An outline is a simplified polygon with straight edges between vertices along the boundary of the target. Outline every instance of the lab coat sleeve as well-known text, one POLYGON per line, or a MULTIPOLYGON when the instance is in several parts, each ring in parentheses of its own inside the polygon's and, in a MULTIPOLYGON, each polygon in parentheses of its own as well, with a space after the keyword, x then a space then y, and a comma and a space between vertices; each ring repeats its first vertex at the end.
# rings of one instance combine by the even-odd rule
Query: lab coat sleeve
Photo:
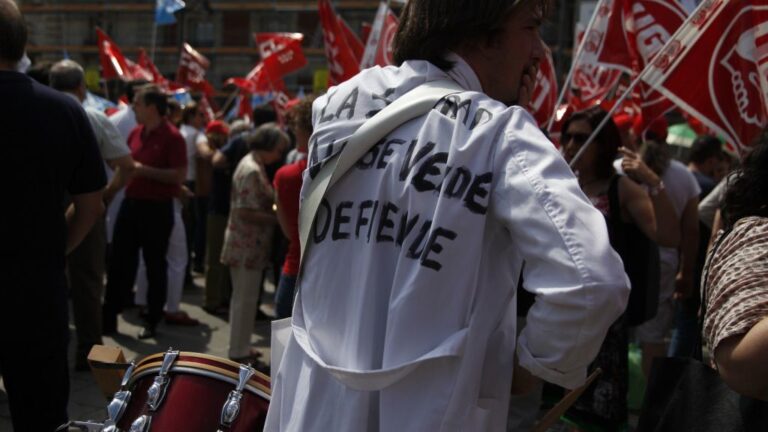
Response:
POLYGON ((498 175, 493 186, 492 212, 509 230, 514 246, 524 260, 524 288, 536 295, 536 301, 528 313, 526 326, 519 335, 517 354, 520 365, 545 380, 569 388, 574 388, 584 383, 588 366, 595 357, 610 326, 625 309, 629 293, 629 281, 624 272, 622 261, 610 245, 604 217, 583 194, 571 170, 555 148, 539 130, 531 116, 520 108, 511 108, 512 113, 500 136, 494 163, 498 175))

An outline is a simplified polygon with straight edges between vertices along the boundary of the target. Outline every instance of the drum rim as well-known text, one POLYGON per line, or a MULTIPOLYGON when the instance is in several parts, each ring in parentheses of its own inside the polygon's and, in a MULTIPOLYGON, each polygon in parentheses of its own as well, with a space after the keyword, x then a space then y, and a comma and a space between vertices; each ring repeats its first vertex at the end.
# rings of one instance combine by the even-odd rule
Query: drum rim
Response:
MULTIPOLYGON (((237 385, 239 380, 239 374, 213 365, 185 360, 177 360, 169 370, 169 373, 176 373, 181 372, 190 373, 216 379, 237 385)), ((159 372, 162 362, 163 353, 151 355, 143 359, 138 363, 129 385, 133 386, 137 380, 149 374, 159 372)), ((271 389, 265 385, 259 382, 259 378, 271 384, 270 378, 261 372, 257 371, 255 376, 250 379, 245 388, 254 393, 269 400, 271 397, 271 389)), ((229 366, 233 368, 239 369, 240 364, 219 357, 203 354, 191 352, 180 352, 178 357, 195 357, 215 361, 229 366)))

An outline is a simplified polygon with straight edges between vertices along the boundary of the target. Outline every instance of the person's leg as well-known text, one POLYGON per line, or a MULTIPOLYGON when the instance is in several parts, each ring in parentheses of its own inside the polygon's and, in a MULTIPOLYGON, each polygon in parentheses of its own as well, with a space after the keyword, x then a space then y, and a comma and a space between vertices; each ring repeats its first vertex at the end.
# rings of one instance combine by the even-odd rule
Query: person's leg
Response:
POLYGON ((675 302, 675 323, 670 344, 667 355, 671 357, 690 357, 694 356, 696 348, 698 335, 698 302, 695 300, 689 299, 675 302))
POLYGON ((105 267, 106 235, 104 218, 97 221, 92 229, 79 246, 67 256, 70 293, 77 336, 76 369, 81 370, 88 370, 87 355, 93 345, 102 343, 101 334, 101 329, 103 282, 105 267))
POLYGON ((665 339, 671 328, 674 316, 674 309, 671 297, 659 302, 657 314, 654 318, 644 323, 636 328, 636 336, 641 347, 642 353, 642 362, 643 372, 646 378, 648 378, 653 360, 654 358, 667 356, 667 346, 665 339))
POLYGON ((188 262, 187 245, 187 239, 181 212, 181 203, 174 199, 174 223, 169 240, 167 256, 168 274, 168 283, 167 298, 165 304, 165 312, 174 313, 178 312, 181 300, 185 279, 185 274, 188 262))
POLYGON ((208 214, 206 262, 207 260, 205 295, 204 307, 210 310, 214 310, 222 306, 226 305, 226 287, 229 283, 230 273, 228 267, 221 264, 220 259, 224 238, 224 234, 226 227, 227 217, 222 215, 208 214))
POLYGON ((0 369, 2 369, 4 385, 6 389, 14 432, 23 432, 52 431, 68 421, 67 410, 69 391, 69 377, 66 342, 66 335, 62 334, 57 338, 50 334, 46 343, 39 343, 17 344, 11 349, 0 349, 0 369))
POLYGON ((295 295, 295 287, 297 278, 296 275, 287 275, 282 272, 280 279, 275 298, 276 308, 276 318, 278 319, 290 317, 292 313, 293 302, 295 295))
MULTIPOLYGON (((191 268, 194 240, 194 232, 198 223, 205 223, 205 221, 198 221, 196 218, 197 197, 193 195, 184 201, 187 201, 180 207, 181 215, 183 222, 183 231, 185 235, 185 241, 188 267, 185 270, 186 274, 190 275, 190 283, 191 281, 191 268)), ((196 188, 195 181, 186 181, 185 184, 189 191, 195 194, 196 192, 196 188)))
POLYGON ((109 334, 117 331, 117 315, 130 300, 131 290, 134 284, 138 263, 138 258, 140 246, 140 227, 143 222, 134 200, 124 199, 115 225, 104 303, 102 313, 102 330, 104 334, 109 334))
POLYGON ((246 357, 250 354, 250 342, 253 331, 258 303, 258 292, 260 288, 257 284, 261 282, 263 270, 254 270, 237 267, 230 267, 233 286, 233 293, 230 308, 230 338, 229 357, 234 359, 246 357))
POLYGON ((147 298, 148 302, 148 312, 147 325, 149 331, 153 332, 162 317, 167 294, 168 278, 168 268, 166 260, 170 235, 173 225, 173 205, 171 200, 166 202, 152 203, 145 203, 145 223, 141 241, 144 260, 147 268, 148 290, 147 298))
POLYGON ((148 283, 146 273, 146 266, 143 258, 140 253, 139 257, 135 287, 134 300, 134 305, 146 307, 147 303, 147 299, 148 283))
POLYGON ((204 270, 206 247, 206 240, 208 205, 208 197, 196 197, 195 206, 195 216, 196 224, 194 230, 194 244, 193 249, 194 255, 193 270, 201 274, 204 270))

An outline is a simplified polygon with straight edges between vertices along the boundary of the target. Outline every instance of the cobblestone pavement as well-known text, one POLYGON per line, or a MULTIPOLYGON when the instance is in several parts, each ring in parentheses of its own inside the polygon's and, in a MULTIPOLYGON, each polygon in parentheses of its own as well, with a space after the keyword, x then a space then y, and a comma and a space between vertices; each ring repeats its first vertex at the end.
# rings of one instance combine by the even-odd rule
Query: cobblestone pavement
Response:
MULTIPOLYGON (((117 346, 123 349, 126 359, 130 360, 165 351, 170 347, 180 350, 203 353, 226 358, 229 338, 229 325, 226 318, 210 315, 200 307, 203 301, 202 278, 196 278, 195 282, 198 287, 184 291, 181 309, 200 321, 200 325, 191 327, 162 324, 158 327, 157 339, 139 340, 136 337, 142 322, 136 309, 126 311, 119 319, 117 336, 103 338, 104 345, 117 346)), ((84 372, 74 372, 74 356, 75 342, 74 325, 70 324, 71 334, 70 347, 70 386, 69 415, 71 420, 95 420, 102 421, 107 417, 106 408, 108 402, 100 392, 90 371, 84 372)), ((268 362, 269 356, 269 320, 257 320, 251 342, 262 354, 261 358, 268 362)), ((9 407, 5 390, 0 379, 0 432, 12 432, 9 407)), ((274 286, 267 282, 263 296, 261 310, 270 315, 273 310, 274 286)), ((261 364, 256 366, 266 371, 269 364, 261 364)))

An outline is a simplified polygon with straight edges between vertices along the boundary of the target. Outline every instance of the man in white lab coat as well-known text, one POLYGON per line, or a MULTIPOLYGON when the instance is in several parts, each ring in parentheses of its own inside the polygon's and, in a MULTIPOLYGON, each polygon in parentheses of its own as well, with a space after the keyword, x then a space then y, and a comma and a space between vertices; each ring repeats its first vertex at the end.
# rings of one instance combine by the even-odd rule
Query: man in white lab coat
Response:
POLYGON ((543 51, 539 30, 548 5, 545 0, 409 0, 404 9, 395 44, 396 67, 367 69, 315 101, 309 165, 305 175, 303 195, 325 160, 339 150, 350 135, 374 113, 408 91, 425 82, 444 79, 453 80, 466 91, 442 99, 431 111, 394 129, 336 183, 321 204, 310 237, 293 313, 292 334, 279 369, 273 372, 273 392, 266 431, 504 431, 511 388, 523 390, 536 377, 570 388, 580 386, 609 326, 623 312, 630 288, 621 261, 610 247, 604 219, 583 194, 570 169, 525 109, 543 51), (522 270, 526 288, 537 295, 524 329, 516 338, 516 285, 522 270))

